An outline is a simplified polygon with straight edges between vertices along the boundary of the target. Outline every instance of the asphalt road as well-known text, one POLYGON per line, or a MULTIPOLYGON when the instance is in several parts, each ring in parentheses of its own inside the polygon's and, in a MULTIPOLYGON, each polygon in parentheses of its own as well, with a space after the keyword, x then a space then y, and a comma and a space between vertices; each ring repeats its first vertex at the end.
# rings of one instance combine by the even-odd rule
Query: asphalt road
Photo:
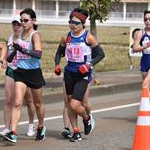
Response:
MULTIPOLYGON (((140 95, 141 95, 140 91, 135 91, 133 92, 129 92, 117 94, 101 96, 99 97, 92 97, 90 98, 92 105, 92 112, 96 122, 96 125, 93 131, 90 135, 86 136, 82 133, 83 140, 80 142, 73 143, 66 140, 62 138, 60 134, 63 127, 62 116, 61 114, 63 106, 63 102, 50 103, 45 105, 46 107, 45 125, 47 129, 46 139, 41 142, 37 142, 33 139, 36 137, 30 137, 30 138, 25 135, 27 127, 28 121, 28 117, 27 112, 25 106, 22 110, 22 117, 21 121, 22 125, 19 126, 19 139, 17 144, 13 145, 6 143, 1 139, 0 142, 0 150, 59 150, 131 150, 132 148, 133 138, 134 132, 137 116, 136 117, 139 106, 137 105, 140 101, 140 95)), ((4 126, 3 125, 3 111, 0 111, 0 127, 4 126)), ((81 117, 79 119, 79 124, 82 132, 83 130, 83 126, 81 117)))

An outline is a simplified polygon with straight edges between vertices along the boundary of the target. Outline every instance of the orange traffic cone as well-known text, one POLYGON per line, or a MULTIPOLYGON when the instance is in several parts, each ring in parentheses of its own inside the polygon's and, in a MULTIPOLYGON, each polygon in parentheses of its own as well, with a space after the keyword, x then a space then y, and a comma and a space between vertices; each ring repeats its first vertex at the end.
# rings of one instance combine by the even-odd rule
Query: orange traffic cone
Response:
POLYGON ((137 124, 136 124, 134 140, 133 145, 133 150, 150 150, 150 106, 149 93, 147 88, 143 88, 142 90, 142 94, 140 106, 138 114, 137 124))

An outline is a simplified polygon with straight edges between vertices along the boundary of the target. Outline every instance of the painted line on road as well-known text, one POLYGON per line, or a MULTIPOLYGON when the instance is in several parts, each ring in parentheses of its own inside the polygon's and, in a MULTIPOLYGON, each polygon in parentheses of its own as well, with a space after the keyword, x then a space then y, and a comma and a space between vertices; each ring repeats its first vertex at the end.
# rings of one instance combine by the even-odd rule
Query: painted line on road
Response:
POLYGON ((137 106, 141 103, 135 103, 131 104, 123 105, 112 107, 102 109, 94 110, 91 112, 94 113, 103 112, 113 110, 125 108, 136 106, 137 106))
MULTIPOLYGON (((141 103, 133 103, 131 104, 123 105, 112 107, 100 109, 94 110, 93 109, 92 113, 96 113, 108 111, 113 110, 119 109, 132 107, 137 106, 141 103)), ((62 115, 58 116, 50 117, 44 119, 44 121, 53 120, 57 119, 61 119, 62 117, 62 115)), ((19 125, 24 125, 29 123, 29 121, 22 121, 24 122, 20 122, 19 125)), ((0 125, 0 128, 3 128, 4 126, 5 125, 0 125)), ((34 122, 38 122, 37 118, 35 121, 34 119, 34 122)))

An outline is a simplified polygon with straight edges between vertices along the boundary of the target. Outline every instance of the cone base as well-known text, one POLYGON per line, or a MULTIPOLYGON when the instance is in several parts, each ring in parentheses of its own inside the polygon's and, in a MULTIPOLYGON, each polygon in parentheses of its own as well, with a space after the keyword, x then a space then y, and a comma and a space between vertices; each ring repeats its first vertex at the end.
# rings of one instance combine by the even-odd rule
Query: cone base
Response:
POLYGON ((133 150, 150 150, 150 126, 136 126, 135 135, 134 137, 133 150))

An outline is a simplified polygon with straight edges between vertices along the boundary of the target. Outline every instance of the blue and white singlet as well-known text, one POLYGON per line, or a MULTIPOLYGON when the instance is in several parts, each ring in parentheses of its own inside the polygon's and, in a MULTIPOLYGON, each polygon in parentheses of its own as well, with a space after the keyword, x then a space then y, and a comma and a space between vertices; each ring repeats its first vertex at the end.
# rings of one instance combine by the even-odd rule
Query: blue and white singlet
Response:
POLYGON ((68 34, 68 35, 66 43, 65 56, 67 61, 67 65, 66 65, 65 69, 72 72, 78 72, 78 70, 79 66, 86 63, 87 62, 91 63, 91 50, 90 46, 86 43, 86 39, 87 35, 89 32, 90 31, 85 30, 82 34, 78 36, 74 36, 71 31, 68 34))
MULTIPOLYGON (((143 56, 141 58, 141 71, 144 72, 148 72, 148 71, 150 68, 150 47, 149 47, 143 50, 143 56)), ((148 35, 146 31, 144 31, 141 39, 140 44, 141 46, 145 46, 146 44, 150 39, 150 35, 148 35)))
MULTIPOLYGON (((19 59, 18 66, 19 68, 26 69, 35 69, 40 68, 41 63, 40 59, 35 58, 28 55, 24 54, 20 52, 17 52, 20 54, 17 54, 18 59, 17 57, 18 61, 19 59)), ((21 34, 22 35, 21 33, 19 40, 18 38, 18 44, 23 48, 30 50, 34 50, 34 46, 32 40, 32 38, 33 34, 37 32, 38 31, 33 31, 28 38, 24 40, 24 39, 21 38, 21 34)))

